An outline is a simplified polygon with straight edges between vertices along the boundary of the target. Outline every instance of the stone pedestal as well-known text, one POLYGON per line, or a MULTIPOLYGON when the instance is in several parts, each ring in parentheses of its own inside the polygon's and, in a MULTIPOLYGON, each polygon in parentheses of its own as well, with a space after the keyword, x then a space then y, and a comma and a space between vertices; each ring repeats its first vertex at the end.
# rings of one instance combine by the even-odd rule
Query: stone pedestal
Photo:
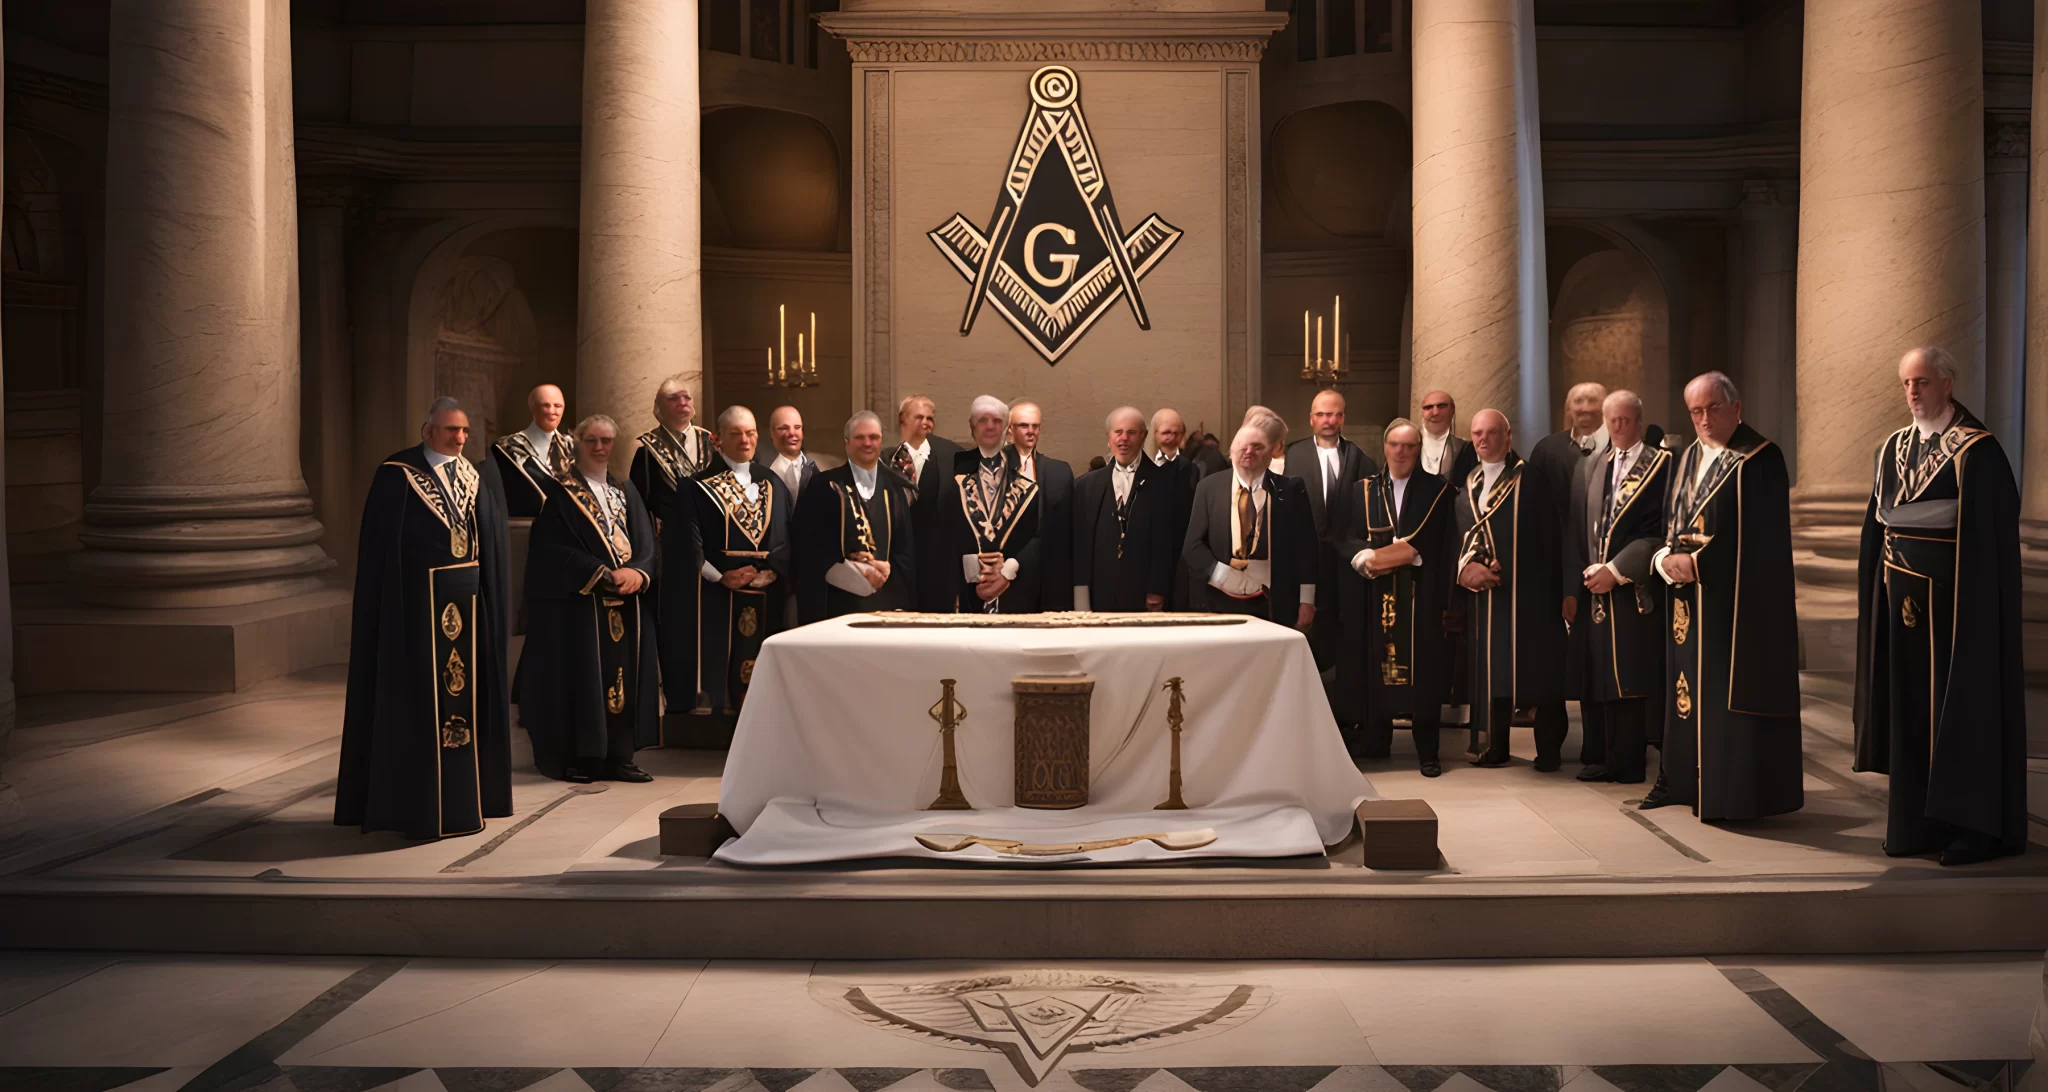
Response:
MULTIPOLYGON (((820 23, 847 44, 854 66, 854 402, 889 417, 904 394, 927 393, 938 404, 941 432, 963 433, 968 403, 978 393, 1036 400, 1045 412, 1041 446, 1056 457, 1084 458, 1099 445, 1104 414, 1139 391, 1223 432, 1259 394, 1259 61, 1268 38, 1287 18, 1256 0, 850 0, 820 23), (1021 142, 1020 129, 1034 110, 1032 75, 1052 65, 1071 72, 1095 160, 1074 170, 1060 143, 1021 142), (1142 259, 1148 245, 1157 261, 1137 279, 1150 329, 1142 329, 1116 272, 1090 288, 1089 273, 1111 257, 1085 198, 1072 192, 1054 208, 1027 178, 1074 190, 1077 177, 1100 198, 1099 180, 1113 199, 1115 227, 1142 259), (977 269, 959 253, 991 234, 1008 236, 1012 275, 997 274, 966 336, 961 330, 977 269), (1001 299, 1007 292, 1034 309, 1044 302, 1045 321, 1014 318, 1001 299), (1160 257, 1147 225, 1154 216, 1180 235, 1160 257), (1021 152, 1046 168, 1011 178, 1014 155, 1021 152), (1012 195, 1027 189, 1038 194, 1019 206, 1012 195), (928 236, 946 227, 946 247, 928 236)), ((1066 76, 1040 87, 1045 102, 1064 102, 1066 76)))
POLYGON ((1797 412, 1799 469, 1793 497, 1795 563, 1801 586, 1800 616, 1807 668, 1853 668, 1854 583, 1859 531, 1871 484, 1872 455, 1883 438, 1908 420, 1896 378, 1897 360, 1909 348, 1929 343, 1948 349, 1963 367, 1955 394, 1972 408, 1982 405, 1986 299, 1982 29, 1978 6, 1939 0, 1910 0, 1876 8, 1850 0, 1809 0, 1805 7, 1797 289, 1797 412))
POLYGON ((87 606, 25 608, 15 616, 21 689, 24 694, 100 691, 228 692, 316 666, 344 663, 348 659, 352 596, 346 589, 328 588, 303 595, 230 606, 141 610, 87 606))
POLYGON ((592 0, 586 5, 581 146, 581 214, 576 399, 567 421, 602 412, 619 421, 621 442, 614 447, 612 473, 625 479, 638 443, 632 439, 649 427, 654 393, 661 380, 676 373, 694 374, 693 396, 701 407, 704 346, 701 278, 699 65, 697 39, 698 4, 673 0, 592 0))

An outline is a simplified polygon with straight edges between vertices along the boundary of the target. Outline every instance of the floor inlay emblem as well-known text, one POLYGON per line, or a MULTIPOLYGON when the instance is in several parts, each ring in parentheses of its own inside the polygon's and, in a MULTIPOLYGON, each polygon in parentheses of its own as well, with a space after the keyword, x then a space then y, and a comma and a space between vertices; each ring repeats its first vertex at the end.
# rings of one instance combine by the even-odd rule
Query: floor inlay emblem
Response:
POLYGON ((1084 972, 1037 971, 977 978, 915 983, 878 983, 814 978, 810 992, 816 1000, 875 1027, 910 1037, 978 1047, 1003 1054, 1029 1084, 1036 1086, 1066 1056, 1083 1052, 1114 1053, 1147 1049, 1172 1041, 1215 1034, 1251 1020, 1271 1002, 1270 986, 1140 980, 1084 972))

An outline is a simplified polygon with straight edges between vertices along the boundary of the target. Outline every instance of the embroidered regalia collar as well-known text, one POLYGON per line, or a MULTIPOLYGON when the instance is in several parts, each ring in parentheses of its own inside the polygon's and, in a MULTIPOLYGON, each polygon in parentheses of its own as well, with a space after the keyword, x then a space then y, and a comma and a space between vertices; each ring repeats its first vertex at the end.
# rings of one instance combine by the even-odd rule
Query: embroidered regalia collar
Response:
POLYGON ((533 467, 537 467, 544 475, 561 480, 573 472, 575 457, 575 443, 559 430, 553 434, 550 452, 539 452, 523 430, 499 437, 495 445, 507 455, 516 469, 538 488, 540 483, 534 479, 533 467))
MULTIPOLYGON (((1398 532, 1402 516, 1396 513, 1393 501, 1393 480, 1389 471, 1383 471, 1365 479, 1361 486, 1367 491, 1368 530, 1374 532, 1398 532)), ((1408 534, 1397 536, 1396 541, 1405 541, 1419 534, 1436 512, 1445 496, 1452 492, 1439 486, 1408 534)), ((1412 513, 1421 498, 1420 491, 1426 487, 1417 479, 1428 472, 1420 470, 1419 463, 1407 479, 1406 498, 1401 514, 1412 513)))
POLYGON ((642 447, 649 451, 666 484, 673 490, 681 480, 693 477, 710 465, 712 452, 709 431, 693 424, 686 426, 680 435, 660 423, 637 438, 642 447))
POLYGON ((1469 473, 1465 486, 1468 499, 1477 520, 1484 521, 1514 493, 1518 487, 1523 460, 1511 449, 1505 457, 1503 468, 1490 490, 1485 490, 1484 463, 1476 464, 1469 473))
POLYGON ((1021 473, 1014 450, 1005 450, 1001 472, 992 490, 986 490, 979 469, 980 451, 976 448, 962 453, 962 460, 972 456, 974 469, 954 475, 965 515, 975 533, 978 547, 986 552, 1002 549, 1013 531, 1017 520, 1036 497, 1038 490, 1036 482, 1021 473))
POLYGON ((1680 496, 1672 526, 1673 534, 1693 526, 1701 517, 1706 506, 1747 460, 1771 443, 1745 423, 1738 425, 1728 444, 1713 457, 1717 460, 1704 479, 1697 478, 1699 459, 1707 457, 1707 448, 1696 440, 1688 449, 1678 468, 1680 496))
POLYGON ((726 520, 751 542, 755 548, 761 548, 768 536, 773 514, 772 492, 782 484, 774 474, 756 473, 752 482, 757 488, 756 499, 749 501, 746 488, 731 469, 712 474, 699 476, 695 479, 721 510, 726 520))
MULTIPOLYGON (((852 525, 855 552, 867 555, 857 560, 872 560, 882 554, 866 504, 852 481, 828 480, 828 484, 839 499, 842 549, 848 540, 847 535, 848 523, 852 525)), ((886 480, 881 477, 878 466, 876 499, 882 500, 885 532, 893 536, 893 513, 886 480)))
POLYGON ((1919 433, 1917 423, 1894 432, 1892 439, 1895 493, 1889 500, 1888 507, 1895 507, 1915 501, 1966 447, 1990 433, 1959 401, 1952 401, 1952 413, 1948 425, 1921 447, 1917 463, 1912 456, 1919 433))
POLYGON ((473 556, 477 546, 475 531, 475 511, 479 489, 480 476, 476 468, 465 458, 458 456, 447 463, 446 481, 426 459, 423 446, 408 449, 385 464, 402 470, 415 493, 434 515, 449 529, 451 555, 465 560, 473 556))
POLYGON ((582 515, 605 544, 614 567, 625 564, 633 558, 627 506, 623 490, 607 476, 604 497, 597 496, 585 479, 573 470, 559 479, 582 515))
MULTIPOLYGON (((1644 443, 1641 452, 1619 484, 1597 523, 1596 534, 1605 553, 1613 528, 1624 514, 1632 507, 1643 488, 1671 456, 1662 447, 1652 447, 1644 443)), ((1604 475, 1611 473, 1609 468, 1619 452, 1610 444, 1601 460, 1600 472, 1604 475)))

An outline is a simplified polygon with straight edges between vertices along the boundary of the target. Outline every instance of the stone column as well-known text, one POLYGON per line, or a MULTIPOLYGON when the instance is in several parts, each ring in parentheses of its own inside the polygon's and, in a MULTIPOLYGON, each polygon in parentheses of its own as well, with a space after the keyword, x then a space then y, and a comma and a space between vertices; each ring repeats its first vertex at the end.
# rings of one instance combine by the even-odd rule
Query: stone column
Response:
MULTIPOLYGON (((1467 416, 1487 406, 1501 410, 1522 430, 1521 265, 1517 75, 1519 0, 1417 0, 1413 6, 1413 291, 1411 401, 1434 389, 1450 390, 1467 416)), ((1517 434, 1517 447, 1525 453, 1536 437, 1517 434)))
POLYGON ((1739 209, 1743 325, 1733 349, 1739 353, 1746 419, 1761 433, 1781 445, 1796 478, 1796 447, 1795 290, 1797 255, 1797 208, 1786 188, 1762 179, 1745 182, 1745 198, 1739 209))
MULTIPOLYGON (((2022 610, 2026 662, 2030 679, 2037 680, 2048 674, 2048 231, 2027 234, 2024 399, 2022 417, 2023 443, 2006 443, 2008 457, 2021 463, 2021 531, 2024 592, 2022 610)), ((2048 224, 2048 0, 2036 0, 2033 80, 2030 201, 2033 222, 2048 224)), ((2029 756, 2048 756, 2048 718, 2032 717, 2028 728, 2029 756)))
POLYGON ((260 602, 318 589, 320 572, 334 564, 316 545, 321 534, 300 469, 297 246, 288 0, 196 0, 179 4, 115 0, 110 15, 106 246, 105 429, 101 481, 87 502, 83 550, 74 561, 79 595, 103 605, 156 607, 222 606, 260 602))
POLYGON ((1991 115, 1987 129, 1985 199, 1987 262, 1987 324, 1983 404, 1971 407, 2016 458, 2023 438, 2024 368, 2027 308, 2028 192, 2028 131, 2025 119, 2011 115, 1991 115))
POLYGON ((1901 0, 1877 6, 1850 0, 1808 0, 1805 6, 1797 288, 1797 406, 1799 474, 1794 494, 1795 551, 1802 580, 1845 587, 1853 583, 1858 539, 1876 445, 1907 419, 1894 368, 1903 351, 1922 343, 1946 347, 1962 365, 1957 395, 1968 404, 1981 406, 1985 329, 1985 267, 1982 31, 1979 5, 1951 0, 1901 0))
MULTIPOLYGON (((622 438, 635 436, 651 423, 653 390, 669 374, 697 374, 693 392, 701 401, 704 371, 701 277, 699 93, 696 3, 679 0, 590 0, 586 8, 583 100, 577 390, 574 418, 602 412, 620 421, 622 438)), ((636 445, 625 441, 614 448, 614 473, 624 477, 636 445)))
POLYGON ((301 457, 318 520, 327 533, 326 551, 345 568, 353 565, 360 511, 354 488, 353 352, 347 290, 348 268, 347 227, 354 193, 346 183, 330 180, 309 185, 301 194, 301 282, 303 399, 301 457))
MULTIPOLYGON (((7 745, 17 719, 16 692, 14 682, 14 635, 11 586, 6 545, 6 516, 4 504, 0 504, 0 823, 17 816, 21 809, 18 793, 4 780, 7 745)), ((0 427, 0 484, 5 482, 4 427, 0 427)), ((0 384, 0 422, 4 422, 4 384, 0 384)), ((4 101, 0 101, 0 131, 4 131, 4 101)), ((0 178, 4 178, 4 149, 0 149, 0 178)), ((0 57, 0 71, 4 71, 4 57, 0 57)))

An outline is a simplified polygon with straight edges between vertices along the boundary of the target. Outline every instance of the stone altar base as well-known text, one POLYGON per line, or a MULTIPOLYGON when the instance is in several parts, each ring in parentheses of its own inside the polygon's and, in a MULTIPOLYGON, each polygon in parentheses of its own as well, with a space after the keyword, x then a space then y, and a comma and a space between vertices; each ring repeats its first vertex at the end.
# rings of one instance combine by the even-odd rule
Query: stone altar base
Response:
POLYGON ((225 692, 243 690, 270 679, 347 660, 352 596, 347 589, 325 588, 315 592, 259 603, 220 607, 135 610, 85 606, 46 606, 16 611, 16 688, 23 695, 102 691, 225 692))
MULTIPOLYGON (((1510 769, 1481 770, 1453 761, 1440 779, 1420 778, 1402 733, 1393 758, 1366 767, 1385 797, 1426 800, 1437 816, 1441 863, 1423 872, 1369 869, 1356 842, 1326 858, 1129 868, 1038 869, 883 862, 756 871, 660 854, 660 816, 677 805, 714 803, 724 756, 672 748, 640 752, 654 783, 571 785, 539 777, 515 734, 515 814, 477 836, 422 844, 330 824, 344 670, 333 667, 216 696, 73 695, 25 698, 6 773, 22 799, 19 817, 0 827, 0 918, 9 947, 504 957, 939 958, 1254 958, 1601 957, 1731 953, 1885 953, 2048 948, 2048 852, 1956 870, 1881 856, 1883 779, 1848 773, 1846 687, 1826 677, 1806 676, 1807 810, 1741 826, 1702 825, 1679 807, 1643 813, 1630 806, 1642 786, 1589 785, 1532 770, 1533 738, 1518 730, 1510 769)), ((2034 799, 2048 799, 2048 764, 2033 773, 2034 799)))

